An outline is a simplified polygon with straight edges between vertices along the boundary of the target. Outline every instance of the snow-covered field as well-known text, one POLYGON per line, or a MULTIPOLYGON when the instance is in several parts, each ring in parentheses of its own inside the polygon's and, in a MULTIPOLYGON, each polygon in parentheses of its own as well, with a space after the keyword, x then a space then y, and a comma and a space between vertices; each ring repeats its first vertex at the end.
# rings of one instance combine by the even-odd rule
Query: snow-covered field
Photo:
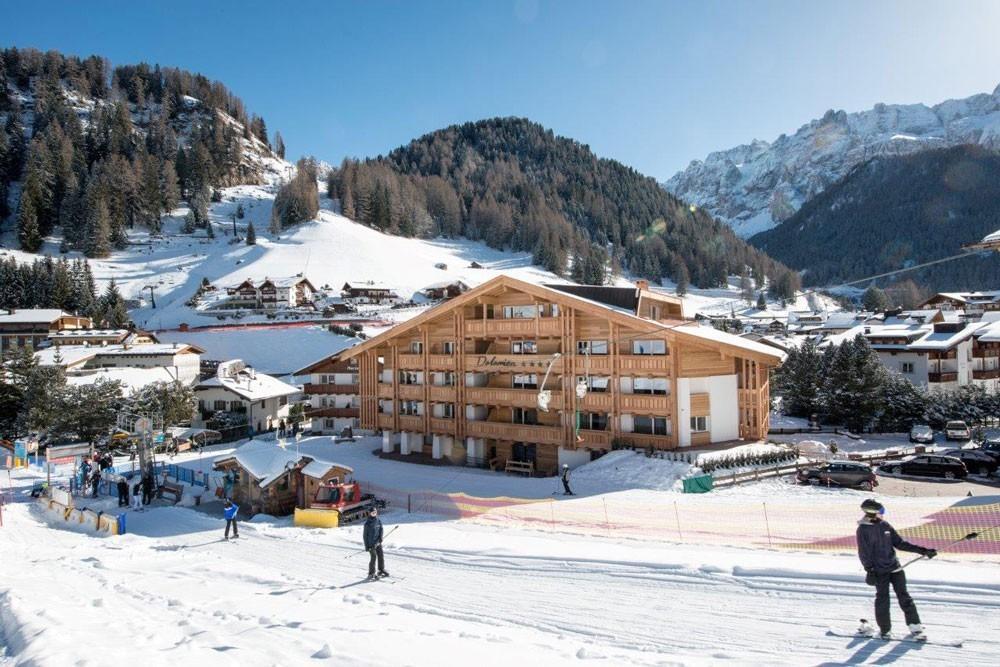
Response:
MULTIPOLYGON (((585 516, 601 505, 614 507, 608 524, 624 523, 638 513, 649 526, 645 534, 576 534, 570 525, 550 528, 519 520, 516 507, 506 520, 452 520, 393 507, 383 515, 387 530, 399 526, 385 541, 389 580, 363 584, 368 558, 360 554, 361 526, 327 530, 294 528, 288 519, 259 517, 242 525, 238 543, 220 541, 223 526, 217 501, 198 508, 159 506, 145 513, 129 513, 127 536, 100 538, 52 527, 25 493, 38 474, 15 470, 11 478, 15 503, 4 506, 0 538, 0 646, 0 665, 131 664, 140 648, 143 665, 172 665, 207 660, 214 664, 464 665, 561 664, 883 664, 902 659, 907 664, 993 665, 1000 654, 1000 592, 995 555, 958 559, 945 554, 908 569, 911 589, 932 636, 966 638, 964 649, 869 642, 826 636, 827 627, 852 628, 860 616, 871 616, 872 589, 864 585, 855 555, 710 543, 696 535, 677 540, 658 527, 675 519, 664 510, 680 499, 679 521, 689 526, 693 516, 759 503, 761 497, 735 489, 707 496, 680 495, 672 485, 656 491, 656 478, 669 479, 679 465, 621 451, 579 469, 573 481, 582 498, 552 496, 553 479, 531 479, 383 460, 371 455, 372 439, 345 446, 319 438, 302 440, 301 448, 322 448, 329 457, 354 467, 357 478, 398 488, 537 499, 557 517, 585 516)), ((781 504, 800 507, 803 530, 837 511, 851 521, 861 496, 811 488, 789 493, 773 485, 766 501, 780 513, 781 504)), ((210 453, 181 455, 174 462, 201 469, 228 449, 220 446, 210 453)), ((953 501, 900 499, 889 506, 899 526, 910 505, 953 501)))

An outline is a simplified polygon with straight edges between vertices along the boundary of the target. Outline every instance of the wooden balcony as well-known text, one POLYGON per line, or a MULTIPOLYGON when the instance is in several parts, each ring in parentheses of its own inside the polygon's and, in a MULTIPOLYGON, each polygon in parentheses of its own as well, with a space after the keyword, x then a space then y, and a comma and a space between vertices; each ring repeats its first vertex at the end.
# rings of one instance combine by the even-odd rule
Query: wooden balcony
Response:
POLYGON ((579 374, 583 374, 588 372, 592 374, 602 374, 611 372, 611 358, 607 355, 578 355, 575 358, 575 372, 579 374))
POLYGON ((619 361, 621 372, 623 373, 638 371, 662 373, 668 373, 671 368, 671 357, 668 355, 621 355, 619 361))
POLYGON ((419 432, 424 432, 424 416, 408 415, 398 415, 398 422, 400 431, 419 432))
MULTIPOLYGON (((494 406, 535 408, 537 404, 538 389, 533 389, 494 388, 488 387, 475 388, 469 387, 465 391, 466 403, 494 406)), ((550 410, 557 410, 562 409, 562 395, 553 391, 550 404, 550 410)))
MULTIPOLYGON (((525 373, 530 372, 544 374, 552 360, 552 354, 525 354, 521 355, 484 353, 475 355, 466 355, 465 362, 466 370, 470 372, 494 372, 525 373)), ((556 374, 561 373, 563 366, 563 358, 559 357, 553 364, 551 373, 556 374)))
POLYGON ((973 378, 977 380, 997 379, 1000 378, 1000 369, 992 369, 988 370, 973 370, 973 378))
POLYGON ((303 393, 307 395, 357 395, 360 390, 359 384, 322 384, 306 383, 303 387, 303 393))
POLYGON ((441 386, 431 385, 429 388, 429 398, 431 401, 444 402, 454 402, 456 399, 456 388, 453 386, 441 386))
POLYGON ((490 337, 506 335, 543 336, 557 336, 561 335, 560 319, 556 318, 505 319, 465 320, 465 336, 480 337, 490 337))
POLYGON ((321 407, 312 409, 306 410, 305 415, 312 418, 351 418, 360 416, 360 407, 344 407, 340 408, 332 407, 321 407))
POLYGON ((956 382, 958 378, 958 372, 928 372, 928 382, 931 383, 956 382))
POLYGON ((672 412, 672 396, 666 395, 626 394, 622 394, 620 398, 621 411, 626 413, 637 412, 643 414, 661 414, 672 412))
POLYGON ((379 429, 386 430, 392 430, 394 426, 393 425, 393 414, 377 414, 377 425, 379 429))
POLYGON ((500 439, 526 443, 543 444, 564 444, 563 430, 557 427, 534 425, 527 425, 487 421, 467 421, 466 426, 466 432, 468 436, 495 439, 500 439))
POLYGON ((432 433, 448 435, 453 435, 456 430, 456 424, 454 419, 436 418, 431 418, 430 423, 430 429, 432 433))
POLYGON ((611 411, 613 404, 612 394, 609 392, 597 392, 589 391, 579 406, 586 410, 597 411, 611 411))
POLYGON ((655 449, 674 449, 672 442, 672 436, 668 435, 655 435, 632 433, 622 433, 619 438, 624 444, 638 448, 646 448, 651 446, 655 449))
POLYGON ((454 369, 456 360, 455 355, 437 354, 432 354, 427 357, 428 361, 428 365, 431 370, 449 370, 454 369))
POLYGON ((423 400, 424 394, 424 385, 412 385, 400 384, 398 387, 398 395, 400 399, 423 400))
POLYGON ((397 355, 399 369, 420 370, 423 368, 423 355, 412 353, 405 353, 397 355))
POLYGON ((579 435, 583 442, 576 442, 576 447, 585 447, 610 448, 612 440, 612 435, 611 431, 602 431, 586 429, 579 429, 579 435))
POLYGON ((393 385, 389 383, 381 383, 381 382, 377 384, 377 397, 391 399, 393 396, 393 385))

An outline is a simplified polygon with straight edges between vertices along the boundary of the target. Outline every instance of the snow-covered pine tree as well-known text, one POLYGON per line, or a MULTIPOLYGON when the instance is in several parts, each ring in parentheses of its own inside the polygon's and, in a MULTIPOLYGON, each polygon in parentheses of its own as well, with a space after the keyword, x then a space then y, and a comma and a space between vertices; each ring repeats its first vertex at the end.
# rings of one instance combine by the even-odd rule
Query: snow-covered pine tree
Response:
POLYGON ((249 222, 247 228, 245 242, 248 246, 256 245, 256 235, 254 227, 252 222, 249 222))

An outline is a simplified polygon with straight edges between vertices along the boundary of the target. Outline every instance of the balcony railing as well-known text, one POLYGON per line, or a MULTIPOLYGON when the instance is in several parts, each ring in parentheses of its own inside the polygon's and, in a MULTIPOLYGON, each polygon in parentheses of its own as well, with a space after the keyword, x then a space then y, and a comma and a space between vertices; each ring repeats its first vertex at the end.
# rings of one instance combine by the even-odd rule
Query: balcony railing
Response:
POLYGON ((399 415, 398 418, 399 428, 401 431, 420 432, 424 431, 424 417, 415 415, 399 415))
POLYGON ((958 377, 958 372, 928 372, 928 382, 932 383, 953 382, 957 381, 958 377))
POLYGON ((424 395, 424 385, 410 385, 400 384, 398 387, 398 395, 400 399, 422 400, 424 395))
POLYGON ((357 395, 360 390, 359 384, 326 384, 306 383, 303 387, 303 393, 309 395, 357 395))
POLYGON ((379 382, 377 386, 377 396, 380 398, 393 398, 393 385, 390 383, 383 383, 379 382))
POLYGON ((668 355, 622 355, 620 358, 620 368, 622 372, 631 371, 643 371, 666 372, 670 370, 671 357, 668 355))
POLYGON ((973 370, 973 378, 979 380, 996 379, 1000 378, 1000 369, 992 369, 988 370, 973 370))
POLYGON ((621 411, 626 412, 638 411, 643 412, 653 412, 661 414, 669 410, 669 406, 673 404, 670 395, 623 394, 620 399, 621 411))
POLYGON ((432 433, 443 434, 454 434, 456 429, 456 424, 454 419, 438 418, 431 418, 430 423, 430 428, 432 433))
POLYGON ((611 392, 597 392, 589 391, 580 404, 582 408, 590 410, 611 410, 613 404, 611 392))
POLYGON ((610 431, 603 431, 587 429, 580 429, 578 433, 582 441, 577 443, 578 447, 582 446, 587 447, 611 447, 612 435, 610 431))
POLYGON ((557 427, 534 425, 526 425, 502 422, 482 421, 467 421, 466 426, 466 432, 469 436, 496 439, 510 440, 520 442, 540 444, 563 444, 565 438, 562 429, 557 427))
POLYGON ((578 354, 575 359, 575 366, 576 372, 581 374, 586 372, 595 373, 608 373, 611 369, 611 358, 607 355, 580 355, 578 354))
POLYGON ((379 429, 387 430, 391 430, 393 427, 393 414, 378 414, 377 423, 379 429))
POLYGON ((429 369, 438 370, 442 369, 446 370, 455 368, 455 356, 448 354, 432 354, 427 356, 429 369))
POLYGON ((556 318, 541 318, 537 319, 505 319, 465 320, 465 335, 483 337, 501 335, 526 335, 559 336, 561 332, 560 320, 556 318))
POLYGON ((625 444, 633 447, 642 448, 646 448, 651 446, 655 449, 673 449, 674 447, 671 441, 672 436, 668 435, 656 435, 633 433, 621 433, 620 440, 625 444))
POLYGON ((336 417, 347 418, 360 416, 360 408, 356 407, 322 407, 306 410, 305 415, 312 418, 327 418, 336 417))
POLYGON ((401 369, 410 369, 419 370, 423 368, 423 357, 421 354, 411 353, 398 354, 398 364, 401 369))
POLYGON ((443 386, 431 385, 429 388, 429 397, 431 401, 446 402, 454 402, 456 399, 456 388, 453 386, 443 386))
MULTIPOLYGON (((493 388, 489 387, 475 388, 466 388, 466 402, 481 405, 486 405, 512 407, 523 407, 534 408, 537 404, 538 389, 493 388)), ((550 409, 555 410, 562 409, 562 395, 553 392, 550 403, 550 409)))

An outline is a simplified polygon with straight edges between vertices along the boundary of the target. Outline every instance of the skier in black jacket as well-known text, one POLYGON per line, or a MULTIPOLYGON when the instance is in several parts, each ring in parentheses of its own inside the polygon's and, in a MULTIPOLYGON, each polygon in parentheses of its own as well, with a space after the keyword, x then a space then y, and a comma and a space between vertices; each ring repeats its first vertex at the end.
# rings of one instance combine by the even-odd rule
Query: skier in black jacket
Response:
POLYGON ((563 464, 562 468, 561 479, 562 483, 564 487, 564 495, 575 495, 570 488, 569 484, 570 470, 568 464, 563 464))
POLYGON ((891 583, 913 639, 925 639, 924 631, 914 602, 907 589, 905 574, 896 555, 896 549, 920 554, 930 559, 937 555, 936 550, 919 546, 903 540, 891 525, 883 519, 885 508, 875 500, 867 499, 861 505, 865 515, 858 523, 856 534, 859 557, 866 571, 866 583, 876 588, 875 607, 875 617, 883 639, 891 639, 891 626, 889 588, 891 583))
POLYGON ((383 528, 376 508, 372 507, 364 525, 363 535, 364 547, 370 554, 368 577, 373 580, 379 577, 388 576, 384 566, 384 557, 382 548, 383 528), (378 567, 376 576, 376 560, 378 567))

